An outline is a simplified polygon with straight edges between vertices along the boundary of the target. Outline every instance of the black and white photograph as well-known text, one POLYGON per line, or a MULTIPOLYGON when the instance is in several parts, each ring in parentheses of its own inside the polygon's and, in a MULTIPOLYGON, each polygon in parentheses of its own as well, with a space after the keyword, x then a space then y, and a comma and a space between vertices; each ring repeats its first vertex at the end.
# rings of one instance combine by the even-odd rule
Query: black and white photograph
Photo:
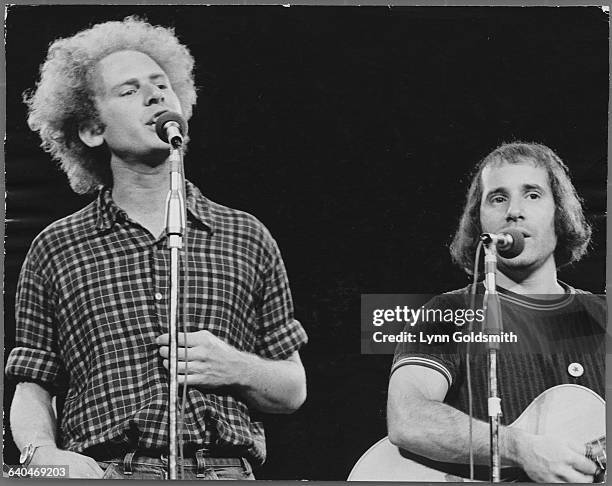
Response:
POLYGON ((141 5, 9 5, 5 7, 5 81, 4 396, 3 477, 11 479, 38 478, 454 482, 467 480, 581 483, 606 481, 606 241, 609 79, 609 8, 605 6, 501 6, 141 5))

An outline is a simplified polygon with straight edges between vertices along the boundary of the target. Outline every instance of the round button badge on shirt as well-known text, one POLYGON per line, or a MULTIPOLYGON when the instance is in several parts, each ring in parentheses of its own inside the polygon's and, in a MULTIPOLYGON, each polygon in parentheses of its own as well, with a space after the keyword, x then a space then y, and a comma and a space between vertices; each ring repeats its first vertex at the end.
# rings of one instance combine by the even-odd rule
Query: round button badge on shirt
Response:
POLYGON ((163 297, 162 293, 158 292, 156 293, 155 294, 155 298, 158 302, 159 301, 163 299, 163 297))
POLYGON ((584 368, 580 363, 574 362, 575 363, 571 363, 568 367, 568 373, 573 377, 577 378, 583 375, 584 373, 584 368))

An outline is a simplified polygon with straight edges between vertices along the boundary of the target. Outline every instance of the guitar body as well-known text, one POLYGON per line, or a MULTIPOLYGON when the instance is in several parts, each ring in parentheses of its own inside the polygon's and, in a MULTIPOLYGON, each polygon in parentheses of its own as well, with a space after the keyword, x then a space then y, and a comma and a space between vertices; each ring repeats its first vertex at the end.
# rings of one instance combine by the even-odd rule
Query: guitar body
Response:
MULTIPOLYGON (((534 434, 555 436, 561 439, 575 440, 586 444, 605 436, 605 401, 590 389, 577 385, 557 385, 547 390, 537 397, 509 427, 521 429, 534 434)), ((456 482, 469 481, 469 468, 465 465, 437 462, 398 448, 385 437, 368 449, 354 466, 348 478, 349 481, 406 481, 429 482, 456 482)), ((507 468, 502 470, 502 477, 506 480, 529 480, 518 468, 507 468)), ((477 466, 475 478, 488 481, 488 467, 477 466)))

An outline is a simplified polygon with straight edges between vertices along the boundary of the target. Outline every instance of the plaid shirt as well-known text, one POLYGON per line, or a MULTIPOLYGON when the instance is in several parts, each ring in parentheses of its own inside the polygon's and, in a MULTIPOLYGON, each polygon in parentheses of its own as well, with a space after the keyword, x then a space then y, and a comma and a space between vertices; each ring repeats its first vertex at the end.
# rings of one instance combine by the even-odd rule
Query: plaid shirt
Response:
MULTIPOLYGON (((21 380, 38 382, 54 390, 68 389, 60 423, 60 447, 80 453, 97 444, 117 444, 149 449, 168 448, 168 373, 164 367, 154 338, 168 331, 169 259, 165 236, 156 239, 115 204, 107 187, 84 209, 49 226, 34 241, 21 270, 16 303, 17 347, 11 351, 6 368, 7 375, 21 380)), ((293 317, 293 306, 285 268, 277 246, 265 227, 251 215, 221 206, 203 197, 196 187, 187 182, 189 287, 186 293, 187 332, 206 329, 238 349, 271 359, 286 359, 308 340, 304 330, 293 317)), ((253 418, 245 402, 225 390, 206 393, 195 387, 189 387, 183 434, 185 445, 238 448, 256 464, 265 461, 265 438, 262 423, 253 418)))

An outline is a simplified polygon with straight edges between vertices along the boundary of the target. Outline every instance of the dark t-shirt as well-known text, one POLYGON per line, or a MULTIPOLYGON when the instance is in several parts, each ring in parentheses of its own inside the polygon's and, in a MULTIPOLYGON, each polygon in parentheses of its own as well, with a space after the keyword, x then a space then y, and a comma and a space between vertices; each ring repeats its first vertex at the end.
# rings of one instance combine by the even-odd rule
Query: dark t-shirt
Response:
MULTIPOLYGON (((546 299, 516 294, 498 287, 503 319, 503 331, 508 336, 514 335, 516 342, 501 342, 498 356, 498 379, 499 395, 502 400, 502 425, 511 424, 536 397, 549 388, 562 384, 575 384, 585 386, 604 398, 605 382, 605 345, 606 315, 605 300, 601 297, 563 285, 567 289, 565 294, 553 299, 546 299)), ((421 342, 398 344, 391 373, 403 366, 410 365, 426 366, 441 373, 450 385, 444 402, 464 412, 468 413, 468 393, 466 367, 466 344, 453 342, 452 335, 458 332, 463 335, 470 334, 466 324, 460 327, 453 323, 443 322, 419 322, 415 327, 407 326, 406 331, 451 336, 450 342, 435 345, 421 342)), ((470 343, 470 360, 474 418, 487 421, 488 373, 486 345, 470 343)), ((469 287, 436 297, 426 305, 427 309, 457 310, 469 308, 469 287)), ((484 324, 474 321, 473 332, 479 334, 484 324)), ((477 293, 482 303, 483 288, 481 284, 477 293)))

